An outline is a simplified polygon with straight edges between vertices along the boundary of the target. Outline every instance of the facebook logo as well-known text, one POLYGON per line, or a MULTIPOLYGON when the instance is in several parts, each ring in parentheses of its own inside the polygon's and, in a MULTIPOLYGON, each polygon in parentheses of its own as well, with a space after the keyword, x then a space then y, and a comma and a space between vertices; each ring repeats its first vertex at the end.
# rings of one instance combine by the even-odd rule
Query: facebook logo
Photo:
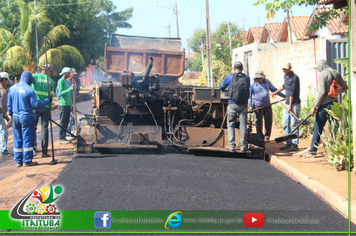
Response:
POLYGON ((94 215, 94 224, 95 228, 110 228, 111 226, 111 213, 109 212, 99 211, 101 212, 95 212, 94 215))

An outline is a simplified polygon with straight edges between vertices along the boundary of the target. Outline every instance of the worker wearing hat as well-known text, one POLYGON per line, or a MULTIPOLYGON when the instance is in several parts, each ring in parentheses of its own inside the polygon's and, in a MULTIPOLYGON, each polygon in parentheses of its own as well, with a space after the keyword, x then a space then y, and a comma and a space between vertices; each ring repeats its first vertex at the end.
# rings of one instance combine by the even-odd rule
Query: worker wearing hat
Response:
POLYGON ((9 117, 7 113, 8 110, 7 105, 8 93, 7 95, 6 85, 8 81, 8 73, 4 72, 0 72, 0 157, 11 155, 8 151, 7 149, 8 133, 7 126, 4 119, 6 119, 9 124, 11 120, 9 117))
MULTIPOLYGON (((257 133, 263 137, 266 142, 269 141, 271 133, 272 127, 273 116, 270 99, 270 91, 273 92, 277 91, 277 89, 266 77, 266 76, 262 70, 257 70, 254 76, 254 82, 251 86, 250 90, 249 107, 251 113, 253 106, 256 110, 254 112, 257 133), (264 121, 264 133, 262 132, 263 128, 263 119, 264 121)), ((286 96, 282 93, 278 93, 278 95, 284 98, 286 96)))
MULTIPOLYGON (((70 114, 70 111, 72 104, 71 92, 75 89, 75 85, 73 83, 70 87, 67 80, 69 77, 71 72, 71 68, 69 67, 64 67, 59 75, 62 75, 57 84, 57 88, 58 92, 57 96, 60 96, 59 102, 60 110, 60 126, 65 128, 68 126, 70 114)), ((66 132, 64 129, 60 129, 59 134, 59 143, 62 144, 67 144, 70 142, 65 138, 66 136, 66 132)))
MULTIPOLYGON (((285 135, 289 135, 298 125, 299 114, 301 109, 300 90, 300 82, 299 78, 292 70, 291 63, 285 63, 282 68, 284 73, 284 84, 276 91, 272 93, 272 97, 274 97, 280 92, 284 90, 286 95, 286 99, 285 103, 289 110, 283 108, 283 126, 285 135), (291 114, 292 111, 298 119, 294 118, 291 114), (290 125, 292 125, 292 130, 290 126, 290 125)), ((296 138, 286 142, 285 146, 281 147, 280 150, 291 151, 298 151, 299 138, 296 138)), ((298 128, 295 132, 298 137, 299 137, 299 130, 298 128)))

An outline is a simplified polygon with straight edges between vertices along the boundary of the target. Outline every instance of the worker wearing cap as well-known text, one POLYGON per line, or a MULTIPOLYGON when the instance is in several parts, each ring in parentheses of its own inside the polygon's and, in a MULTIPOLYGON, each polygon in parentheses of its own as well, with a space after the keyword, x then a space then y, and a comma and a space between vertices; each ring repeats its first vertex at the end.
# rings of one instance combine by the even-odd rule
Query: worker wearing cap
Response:
MULTIPOLYGON (((62 75, 57 84, 58 95, 60 98, 59 102, 60 110, 60 126, 64 128, 67 128, 69 122, 70 110, 73 103, 72 102, 71 94, 74 89, 75 89, 75 85, 73 83, 70 87, 67 80, 67 78, 69 78, 71 72, 71 68, 67 67, 64 67, 59 75, 62 75)), ((64 129, 60 129, 59 134, 59 143, 62 144, 67 144, 70 142, 64 137, 66 136, 66 132, 64 129)))
MULTIPOLYGON (((266 77, 266 76, 262 70, 257 70, 254 77, 254 83, 251 84, 250 92, 249 105, 249 110, 251 113, 253 108, 257 109, 254 112, 256 127, 257 134, 262 135, 260 136, 264 137, 265 142, 269 141, 271 133, 272 127, 273 116, 270 99, 270 95, 269 91, 274 92, 278 90, 266 77), (265 133, 262 132, 263 126, 263 120, 264 118, 265 133)), ((285 94, 282 93, 277 94, 285 99, 285 94)))
MULTIPOLYGON (((70 131, 73 135, 75 131, 75 119, 74 115, 73 106, 71 109, 69 121, 68 128, 67 126, 69 132, 70 131)), ((69 86, 72 86, 74 83, 77 88, 77 86, 75 79, 76 75, 77 77, 77 73, 75 69, 76 68, 71 68, 71 73, 69 78, 67 79, 69 86)), ((75 94, 75 92, 73 92, 71 93, 72 103, 73 101, 73 97, 75 94)), ((67 133, 66 135, 69 136, 68 139, 72 139, 74 138, 67 133)))
POLYGON ((48 98, 48 91, 47 78, 48 76, 51 101, 51 103, 43 107, 38 108, 34 109, 34 119, 35 129, 34 150, 36 151, 37 144, 36 135, 37 126, 39 118, 41 117, 41 139, 42 157, 49 157, 48 150, 48 126, 50 117, 50 113, 52 105, 54 92, 54 81, 49 77, 52 73, 52 66, 48 64, 43 66, 41 73, 33 74, 34 80, 31 86, 34 90, 39 101, 42 101, 48 98))
POLYGON ((339 86, 340 90, 340 93, 346 92, 348 90, 348 86, 342 78, 342 76, 335 70, 330 67, 325 59, 319 59, 315 67, 313 67, 319 71, 318 79, 318 93, 314 104, 310 111, 310 115, 316 115, 315 119, 313 136, 308 154, 303 157, 308 158, 315 158, 318 148, 320 140, 320 136, 322 133, 329 116, 327 110, 330 110, 334 102, 337 102, 337 97, 329 97, 328 94, 330 88, 333 80, 335 80, 339 86))
MULTIPOLYGON (((227 119, 228 137, 229 141, 228 142, 230 151, 234 151, 236 146, 235 141, 235 126, 237 115, 239 115, 239 123, 240 121, 239 128, 241 133, 240 142, 240 151, 247 151, 248 147, 247 134, 247 123, 248 101, 248 95, 247 95, 245 104, 237 104, 231 100, 230 93, 229 96, 227 112, 227 119)), ((220 86, 220 90, 225 90, 227 86, 231 92, 231 88, 232 80, 236 73, 242 73, 243 69, 243 65, 241 62, 237 61, 234 65, 233 69, 235 73, 230 74, 226 76, 224 80, 220 86)), ((250 77, 245 74, 242 75, 245 76, 249 86, 250 84, 250 77)))
POLYGON ((49 97, 42 101, 38 101, 36 94, 30 85, 34 80, 32 74, 28 71, 24 71, 21 75, 20 82, 10 87, 7 105, 9 114, 12 118, 13 135, 14 135, 13 141, 14 161, 18 167, 25 166, 31 166, 39 164, 32 161, 33 157, 33 145, 35 129, 34 126, 34 119, 33 108, 42 107, 50 103, 49 97))
MULTIPOLYGON (((275 97, 277 93, 281 92, 281 91, 285 90, 286 100, 285 104, 287 105, 288 109, 283 109, 283 127, 285 135, 289 135, 298 125, 298 119, 295 119, 291 114, 291 111, 299 119, 299 114, 301 109, 300 90, 300 82, 299 78, 292 70, 291 63, 285 63, 282 68, 284 73, 284 84, 276 91, 272 93, 272 97, 275 97), (291 131, 290 123, 293 126, 291 131)), ((281 147, 280 150, 291 151, 295 151, 299 150, 298 146, 299 142, 299 128, 295 131, 297 138, 286 142, 285 146, 281 147)))
POLYGON ((7 127, 4 119, 6 119, 9 124, 11 120, 9 117, 7 113, 8 110, 7 105, 8 93, 7 95, 6 85, 8 81, 8 73, 4 72, 0 72, 0 157, 11 155, 8 151, 7 149, 8 133, 7 127))

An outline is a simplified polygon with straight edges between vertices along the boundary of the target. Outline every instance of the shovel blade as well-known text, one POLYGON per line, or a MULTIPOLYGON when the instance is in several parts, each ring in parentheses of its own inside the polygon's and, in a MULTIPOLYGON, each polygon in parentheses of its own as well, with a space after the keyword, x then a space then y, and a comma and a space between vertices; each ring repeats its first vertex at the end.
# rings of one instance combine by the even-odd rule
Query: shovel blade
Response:
POLYGON ((293 133, 283 136, 275 138, 276 143, 280 143, 286 141, 292 140, 296 138, 298 138, 298 136, 294 133, 293 133))

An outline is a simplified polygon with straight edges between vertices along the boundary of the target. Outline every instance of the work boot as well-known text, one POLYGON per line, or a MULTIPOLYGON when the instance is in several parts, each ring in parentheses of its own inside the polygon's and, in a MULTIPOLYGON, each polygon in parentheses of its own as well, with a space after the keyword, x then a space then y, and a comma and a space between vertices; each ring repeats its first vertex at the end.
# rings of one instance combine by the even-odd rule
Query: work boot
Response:
POLYGON ((38 162, 34 162, 33 161, 30 163, 26 164, 26 163, 22 165, 25 167, 33 166, 38 165, 38 162))
POLYGON ((235 147, 229 147, 228 150, 231 151, 235 151, 235 147))
POLYGON ((245 152, 249 149, 248 148, 247 146, 241 146, 240 151, 245 152))
POLYGON ((17 168, 18 167, 22 167, 24 165, 21 163, 16 163, 17 168))
POLYGON ((44 154, 42 154, 42 158, 49 157, 51 156, 47 153, 44 154))
POLYGON ((64 139, 60 139, 59 142, 59 144, 69 144, 70 142, 68 140, 64 139))
POLYGON ((0 154, 0 157, 7 157, 13 155, 13 154, 6 151, 6 152, 0 154))
POLYGON ((278 149, 281 150, 286 150, 291 148, 291 145, 287 144, 286 145, 278 149))
POLYGON ((298 151, 299 150, 298 145, 293 145, 288 149, 286 150, 288 151, 298 151))
POLYGON ((312 153, 308 152, 309 153, 302 157, 305 158, 316 158, 316 153, 312 153))
POLYGON ((71 136, 66 138, 68 140, 73 140, 75 138, 71 136))

